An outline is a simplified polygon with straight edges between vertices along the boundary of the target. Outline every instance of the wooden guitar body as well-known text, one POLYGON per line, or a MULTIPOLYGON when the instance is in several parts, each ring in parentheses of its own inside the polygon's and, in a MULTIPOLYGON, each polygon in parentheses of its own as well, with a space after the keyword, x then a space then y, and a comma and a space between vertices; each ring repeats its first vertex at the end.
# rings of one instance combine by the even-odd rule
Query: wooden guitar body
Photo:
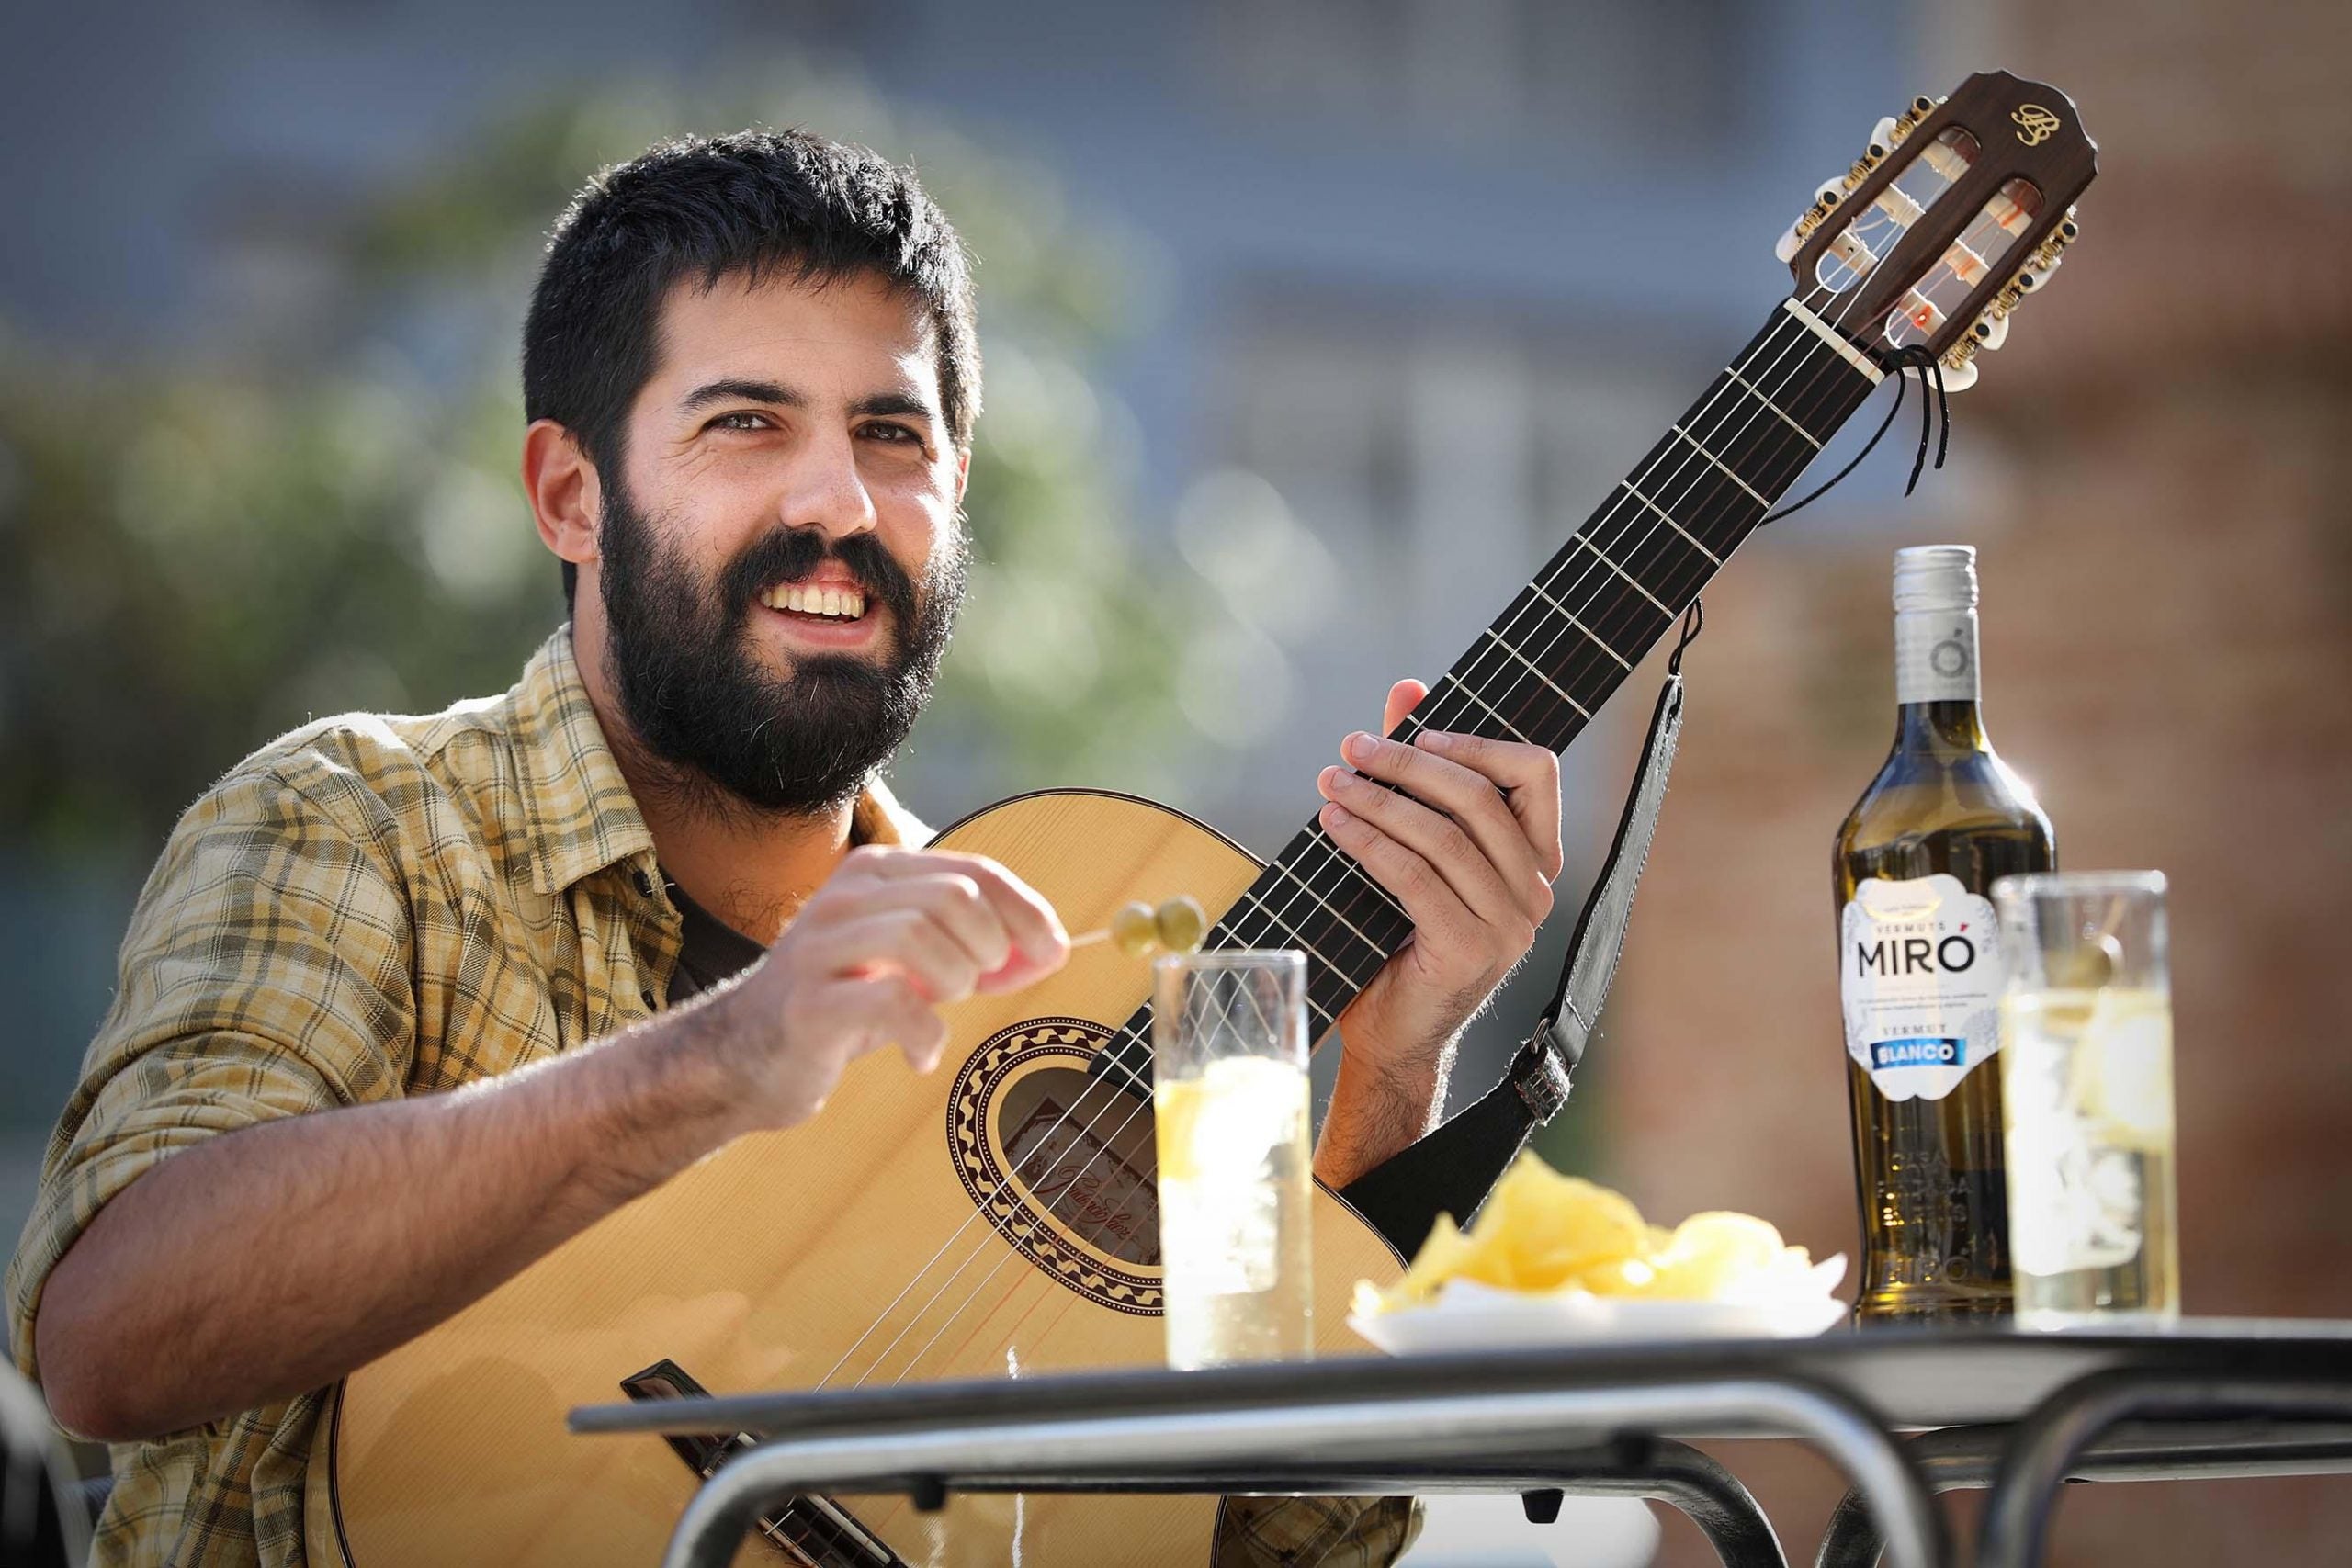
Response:
MULTIPOLYGON (((741 1139, 591 1227, 447 1323, 345 1380, 312 1457, 308 1537, 313 1563, 410 1568, 475 1562, 568 1567, 655 1563, 698 1476, 662 1438, 569 1436, 567 1411, 624 1397, 623 1380, 666 1360, 712 1393, 878 1384, 1160 1362, 1156 1227, 1118 1216, 1135 1200, 1149 1214, 1152 1122, 1145 1102, 1082 1074, 1091 1053, 1148 999, 1148 968, 1104 943, 1079 950, 1064 972, 1020 995, 972 998, 949 1010, 952 1043, 935 1072, 919 1077, 892 1052, 858 1061, 819 1116, 790 1131, 741 1139)), ((1102 926, 1119 903, 1191 893, 1214 913, 1236 899, 1262 869, 1239 847, 1177 812, 1130 796, 1057 792, 1002 802, 943 833, 939 846, 995 856, 1048 897, 1073 931, 1102 926)), ((889 1496, 837 1499, 856 1522, 909 1563, 1155 1564, 1209 1561, 1215 1498, 961 1495, 933 1516, 889 1496)), ((1399 1262, 1373 1229, 1319 1188, 1314 1215, 1317 1341, 1336 1350, 1355 1348, 1342 1319, 1356 1279, 1394 1280, 1399 1262)), ((753 1536, 740 1562, 791 1562, 791 1553, 753 1536)), ((861 1561, 838 1543, 826 1562, 861 1561)))

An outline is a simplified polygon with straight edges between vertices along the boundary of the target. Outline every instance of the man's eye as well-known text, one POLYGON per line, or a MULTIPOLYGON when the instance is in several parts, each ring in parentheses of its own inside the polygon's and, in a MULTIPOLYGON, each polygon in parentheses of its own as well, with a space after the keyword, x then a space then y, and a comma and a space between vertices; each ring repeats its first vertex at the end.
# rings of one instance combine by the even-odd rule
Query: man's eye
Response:
POLYGON ((764 415, 750 412, 737 412, 721 415, 710 422, 708 428, 740 431, 766 428, 767 422, 764 415))
POLYGON ((920 444, 921 438, 916 433, 902 425, 876 423, 865 426, 866 434, 878 438, 887 444, 920 444))

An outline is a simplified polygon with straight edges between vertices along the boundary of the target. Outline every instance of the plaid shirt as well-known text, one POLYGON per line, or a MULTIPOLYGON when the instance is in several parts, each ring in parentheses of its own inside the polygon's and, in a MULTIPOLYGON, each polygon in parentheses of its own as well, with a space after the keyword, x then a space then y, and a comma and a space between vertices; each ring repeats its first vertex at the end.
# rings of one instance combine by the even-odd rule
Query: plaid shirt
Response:
MULTIPOLYGON (((511 692, 422 717, 356 715, 322 721, 283 737, 233 769, 182 818, 143 888, 120 953, 118 991, 46 1155, 40 1192, 7 1277, 11 1350, 20 1370, 35 1374, 33 1324, 46 1277, 101 1208, 155 1162, 210 1137, 274 1118, 452 1089, 626 1028, 657 1010, 680 952, 680 914, 662 892, 652 839, 598 727, 565 628, 548 639, 511 692)), ((92 1561, 99 1565, 302 1565, 305 1472, 325 1390, 161 1438, 113 1447, 115 1483, 92 1561)), ((1293 1525, 1255 1517, 1246 1562, 1322 1562, 1353 1521, 1373 1528, 1385 1510, 1301 1500, 1293 1525)), ((923 842, 930 834, 876 785, 856 803, 855 834, 867 842, 923 842)), ((1387 1561, 1407 1538, 1391 1530, 1396 1544, 1380 1557, 1329 1556, 1332 1565, 1387 1561)))

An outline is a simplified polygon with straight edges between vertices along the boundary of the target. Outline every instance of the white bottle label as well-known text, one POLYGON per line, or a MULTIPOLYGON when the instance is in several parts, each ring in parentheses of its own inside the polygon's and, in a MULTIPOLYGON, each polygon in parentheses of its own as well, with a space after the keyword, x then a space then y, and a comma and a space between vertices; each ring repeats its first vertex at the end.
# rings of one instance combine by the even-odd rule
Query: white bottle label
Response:
POLYGON ((1999 1048, 1997 1009, 2003 980, 1992 905, 1947 873, 1912 880, 1864 879, 1843 911, 1840 925, 1841 988, 1848 1053, 1889 1100, 1940 1100, 1999 1048))
POLYGON ((1941 701, 1979 701, 1981 696, 1978 665, 1978 616, 1973 608, 1936 611, 1906 611, 1896 614, 1894 630, 1896 696, 1899 704, 1941 701))

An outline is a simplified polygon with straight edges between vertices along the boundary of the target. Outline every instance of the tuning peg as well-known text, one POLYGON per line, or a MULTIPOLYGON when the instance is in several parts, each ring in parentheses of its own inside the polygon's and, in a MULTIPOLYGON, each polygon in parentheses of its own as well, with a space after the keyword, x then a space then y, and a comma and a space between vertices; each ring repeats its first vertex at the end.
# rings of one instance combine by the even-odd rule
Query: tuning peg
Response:
POLYGON ((2080 228, 2070 207, 2067 214, 2041 243, 2029 259, 2029 265, 2045 276, 2058 265, 2065 251, 2079 235, 2080 228))
POLYGON ((1971 330, 1971 336, 1981 351, 1996 351, 2004 344, 2008 326, 2007 315, 1994 316, 1989 310, 1978 317, 1971 330))
POLYGON ((1963 336, 1941 355, 1941 383, 1946 393, 1965 391, 1975 384, 1980 371, 1973 361, 1979 344, 1973 336, 1963 336))
MULTIPOLYGON (((1902 115, 1881 122, 1881 129, 1890 148, 1905 139, 1939 107, 1941 100, 1921 96, 1916 97, 1902 115)), ((1874 133, 1873 141, 1879 140, 1879 133, 1874 133)))
POLYGON ((1815 199, 1775 244, 1775 255, 1783 263, 1792 260, 1805 240, 1843 198, 1844 190, 1838 181, 1832 180, 1818 188, 1815 199))
POLYGON ((1901 117, 1883 117, 1873 126, 1863 156, 1856 161, 1846 174, 1817 187, 1815 203, 1775 242, 1774 254, 1780 262, 1790 263, 1814 231, 1846 195, 1859 188, 1916 127, 1936 109, 1942 100, 1917 96, 1901 117))

